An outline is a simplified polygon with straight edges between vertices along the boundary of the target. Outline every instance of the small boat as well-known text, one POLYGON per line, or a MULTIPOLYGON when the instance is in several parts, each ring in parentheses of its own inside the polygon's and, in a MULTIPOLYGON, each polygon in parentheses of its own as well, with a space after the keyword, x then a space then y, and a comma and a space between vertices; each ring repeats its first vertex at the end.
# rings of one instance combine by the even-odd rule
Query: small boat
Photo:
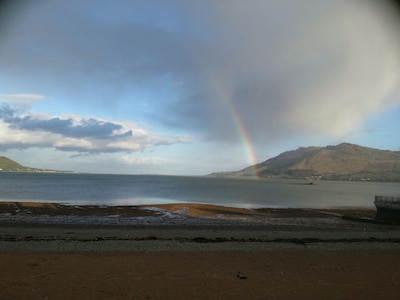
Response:
POLYGON ((388 221, 400 222, 400 197, 379 196, 375 196, 375 200, 374 203, 377 209, 376 218, 376 219, 388 221))

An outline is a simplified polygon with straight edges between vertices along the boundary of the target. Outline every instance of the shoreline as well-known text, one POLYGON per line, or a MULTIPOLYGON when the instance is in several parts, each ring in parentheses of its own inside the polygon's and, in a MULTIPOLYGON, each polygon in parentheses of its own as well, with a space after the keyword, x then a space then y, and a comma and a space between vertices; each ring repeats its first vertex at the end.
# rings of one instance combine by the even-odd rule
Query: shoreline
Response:
POLYGON ((372 249, 400 249, 400 225, 384 224, 374 222, 363 222, 374 217, 375 211, 370 209, 278 209, 274 208, 252 209, 235 208, 204 204, 169 204, 146 206, 69 206, 52 203, 16 202, 2 202, 0 206, 0 251, 41 252, 45 251, 66 252, 139 252, 188 251, 233 251, 237 250, 262 251, 270 249, 317 249, 321 250, 372 249))
POLYGON ((0 224, 11 224, 82 225, 105 226, 234 226, 284 226, 339 227, 346 224, 350 221, 357 221, 375 223, 375 210, 364 207, 339 208, 331 209, 299 208, 262 208, 252 209, 194 203, 180 203, 145 205, 118 205, 114 206, 96 205, 68 205, 56 203, 40 202, 0 202, 0 224))
POLYGON ((250 208, 241 208, 211 204, 193 203, 184 203, 125 205, 89 205, 65 204, 50 202, 0 201, 0 214, 3 218, 0 221, 6 221, 7 217, 18 216, 22 216, 26 217, 33 216, 67 216, 88 217, 90 216, 124 218, 134 217, 138 218, 145 217, 157 217, 168 214, 184 216, 190 218, 197 218, 220 219, 229 218, 233 219, 243 217, 253 218, 257 221, 257 217, 272 218, 326 218, 330 216, 342 217, 343 216, 366 218, 374 218, 376 211, 374 208, 366 207, 348 207, 326 208, 280 208, 272 207, 250 208))

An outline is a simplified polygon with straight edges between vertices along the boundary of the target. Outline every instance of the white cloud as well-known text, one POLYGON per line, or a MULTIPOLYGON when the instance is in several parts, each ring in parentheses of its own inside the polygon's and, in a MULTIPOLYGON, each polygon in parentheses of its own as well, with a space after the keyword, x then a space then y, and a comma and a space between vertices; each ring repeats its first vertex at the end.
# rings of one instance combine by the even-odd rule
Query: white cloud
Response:
POLYGON ((43 95, 37 94, 4 94, 0 95, 0 102, 6 103, 12 105, 19 105, 28 106, 43 100, 47 98, 48 97, 43 95))
POLYGON ((168 159, 149 157, 135 157, 127 155, 123 156, 119 159, 125 164, 126 164, 134 166, 156 166, 165 165, 169 163, 168 159))
POLYGON ((164 135, 152 132, 141 127, 131 121, 113 121, 96 118, 84 118, 74 115, 69 115, 68 117, 48 116, 42 113, 26 113, 20 116, 17 111, 7 105, 0 108, 0 149, 7 149, 17 148, 21 149, 35 147, 52 148, 64 151, 70 151, 87 153, 130 152, 139 151, 159 145, 166 145, 187 142, 186 137, 164 135))

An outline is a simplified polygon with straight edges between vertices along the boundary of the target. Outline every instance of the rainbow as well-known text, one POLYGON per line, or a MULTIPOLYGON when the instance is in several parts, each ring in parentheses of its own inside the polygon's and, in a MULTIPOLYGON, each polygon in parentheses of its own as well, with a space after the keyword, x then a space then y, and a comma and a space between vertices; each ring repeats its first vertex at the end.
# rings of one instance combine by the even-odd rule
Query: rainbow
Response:
MULTIPOLYGON (((250 136, 243 121, 234 104, 231 100, 232 98, 228 93, 229 89, 225 86, 218 80, 212 80, 213 86, 217 94, 217 100, 222 102, 227 109, 233 123, 242 142, 248 161, 251 166, 255 166, 257 163, 257 157, 255 153, 254 148, 252 144, 250 136)), ((260 178, 257 168, 253 167, 252 174, 255 178, 260 178)))
POLYGON ((250 137, 246 129, 246 127, 242 119, 232 103, 230 102, 228 106, 229 112, 232 118, 232 120, 236 128, 244 147, 245 152, 249 163, 252 167, 252 175, 256 178, 260 178, 260 176, 257 169, 254 167, 257 163, 257 157, 254 150, 250 137))

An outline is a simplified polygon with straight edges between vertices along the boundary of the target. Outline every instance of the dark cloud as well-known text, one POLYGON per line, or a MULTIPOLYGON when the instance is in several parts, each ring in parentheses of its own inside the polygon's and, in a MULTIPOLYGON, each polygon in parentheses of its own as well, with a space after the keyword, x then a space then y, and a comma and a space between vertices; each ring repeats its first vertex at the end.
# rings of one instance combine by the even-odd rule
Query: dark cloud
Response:
POLYGON ((117 138, 132 136, 132 132, 131 129, 120 134, 115 133, 123 129, 122 125, 109 122, 101 121, 92 118, 90 119, 84 119, 80 120, 79 124, 74 124, 74 120, 70 118, 62 119, 57 117, 46 119, 38 119, 32 116, 25 116, 21 117, 16 115, 15 110, 4 104, 0 109, 0 119, 9 124, 11 128, 32 131, 42 130, 49 133, 60 134, 66 137, 81 138, 112 139, 119 139, 117 138))
MULTIPOLYGON (((321 134, 340 137, 358 129, 367 117, 393 104, 388 99, 400 80, 398 21, 384 2, 339 0, 335 1, 265 1, 261 0, 201 1, 121 1, 113 7, 102 1, 42 1, 20 13, 6 34, 6 42, 0 43, 0 62, 10 81, 25 87, 35 87, 46 83, 54 93, 60 90, 84 105, 102 105, 123 108, 136 105, 136 98, 127 104, 112 96, 142 90, 150 94, 154 120, 168 126, 199 132, 210 138, 230 142, 239 141, 238 127, 243 127, 253 142, 260 143, 291 134, 321 134)), ((18 123, 21 128, 34 128, 56 132, 73 137, 96 136, 100 138, 110 137, 119 125, 90 120, 74 125, 67 119, 35 120, 29 117, 18 123)), ((121 135, 135 134, 126 130, 121 135)))

